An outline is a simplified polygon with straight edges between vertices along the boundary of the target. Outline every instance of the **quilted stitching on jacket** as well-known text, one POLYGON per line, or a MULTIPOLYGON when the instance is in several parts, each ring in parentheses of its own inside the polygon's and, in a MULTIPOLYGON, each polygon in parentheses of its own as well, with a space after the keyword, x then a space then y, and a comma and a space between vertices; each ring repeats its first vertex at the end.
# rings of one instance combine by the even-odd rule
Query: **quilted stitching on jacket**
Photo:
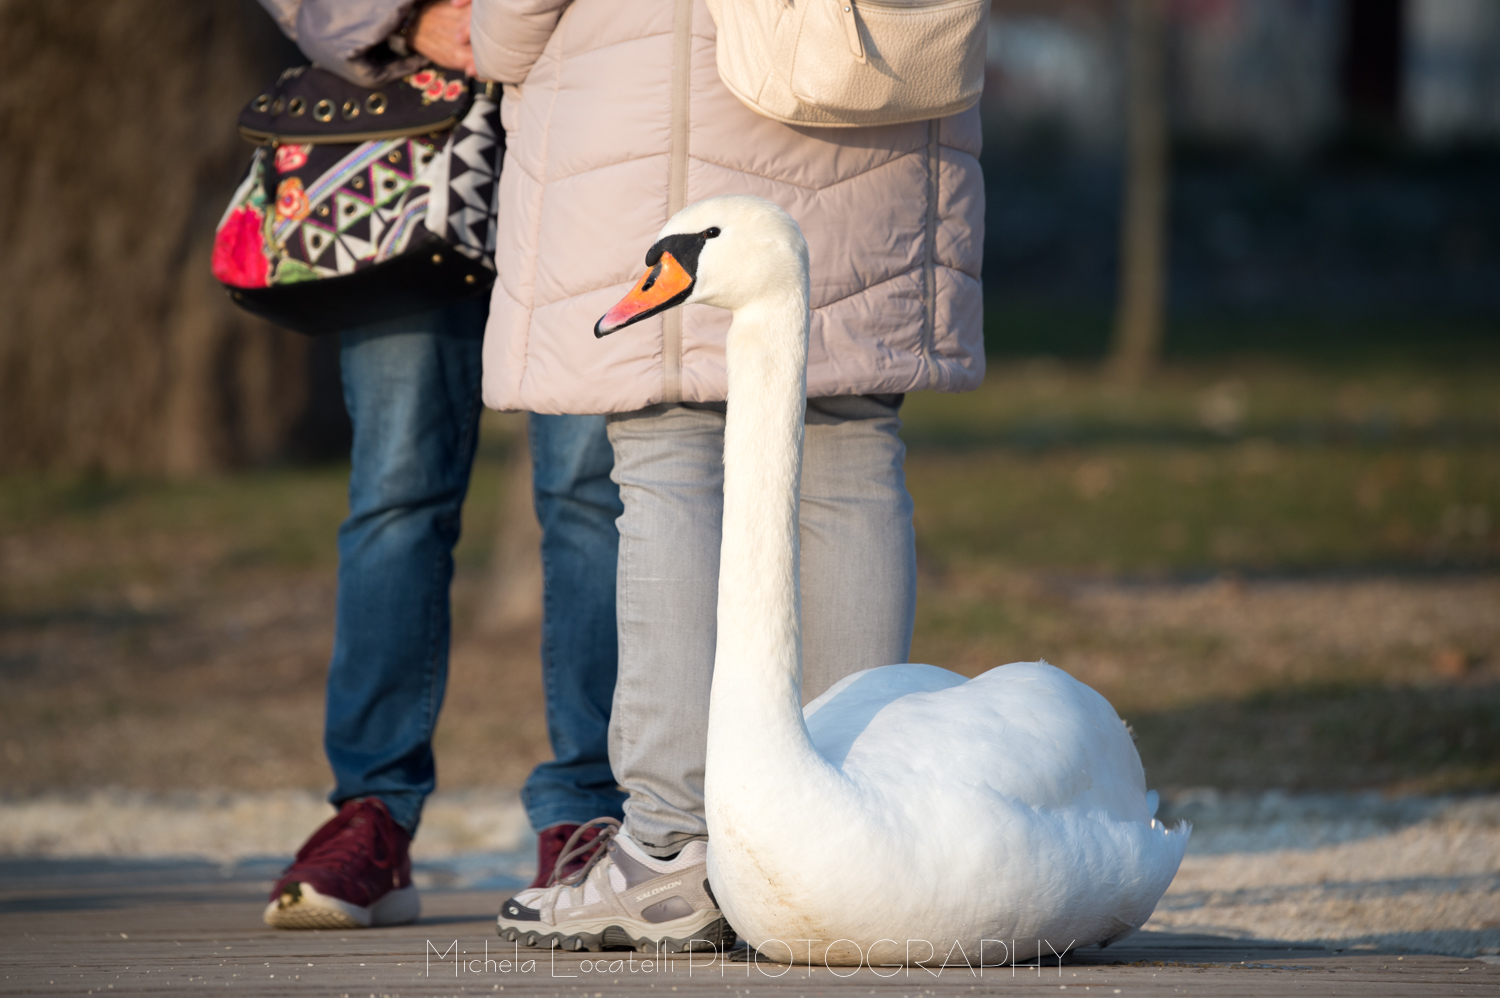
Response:
MULTIPOLYGON (((474 42, 481 72, 507 83, 508 152, 501 185, 497 279, 485 348, 485 399, 491 407, 549 412, 632 411, 663 399, 662 320, 646 320, 624 335, 595 340, 592 323, 638 278, 645 252, 666 220, 670 144, 673 0, 476 0, 474 42)), ((693 9, 687 184, 688 202, 723 193, 754 193, 779 203, 801 223, 811 248, 813 313, 809 362, 809 395, 972 389, 983 377, 980 269, 984 217, 977 110, 940 123, 931 337, 926 335, 926 230, 930 133, 928 122, 860 129, 796 129, 756 115, 734 98, 717 78, 712 21, 702 0, 693 9)), ((729 315, 705 306, 688 306, 682 320, 681 377, 685 401, 720 401, 725 393, 723 338, 729 315)))

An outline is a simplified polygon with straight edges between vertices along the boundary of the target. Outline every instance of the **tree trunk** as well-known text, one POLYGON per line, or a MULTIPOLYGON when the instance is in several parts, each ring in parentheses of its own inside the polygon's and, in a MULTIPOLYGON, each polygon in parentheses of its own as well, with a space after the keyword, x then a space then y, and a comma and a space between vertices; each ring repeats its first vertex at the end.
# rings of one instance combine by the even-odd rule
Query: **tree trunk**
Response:
POLYGON ((0 59, 6 67, 0 103, 0 309, 0 468, 98 469, 111 472, 192 473, 271 457, 280 452, 306 401, 305 340, 235 310, 209 273, 211 235, 251 151, 234 130, 238 109, 298 56, 252 0, 75 0, 67 5, 12 2, 0 2, 0 59))
POLYGON ((1129 384, 1138 383, 1158 362, 1163 335, 1166 276, 1166 245, 1168 162, 1165 81, 1165 28, 1162 0, 1127 0, 1127 155, 1121 247, 1120 288, 1110 367, 1117 377, 1129 384))

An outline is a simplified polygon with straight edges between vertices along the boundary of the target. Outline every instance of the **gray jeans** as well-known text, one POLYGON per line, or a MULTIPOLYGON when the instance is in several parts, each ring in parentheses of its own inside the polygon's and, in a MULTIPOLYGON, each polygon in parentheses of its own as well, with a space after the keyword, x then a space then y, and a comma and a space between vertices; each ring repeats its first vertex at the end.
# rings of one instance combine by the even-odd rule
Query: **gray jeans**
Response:
MULTIPOLYGON (((708 708, 714 656, 722 506, 724 405, 672 404, 609 417, 608 430, 622 502, 617 589, 619 668, 609 735, 609 756, 616 777, 630 795, 625 807, 627 832, 650 853, 669 856, 691 839, 706 837, 703 798, 708 708)), ((912 502, 905 485, 898 396, 853 396, 809 400, 802 475, 800 522, 804 704, 850 672, 908 661, 913 627, 916 579, 912 502)))

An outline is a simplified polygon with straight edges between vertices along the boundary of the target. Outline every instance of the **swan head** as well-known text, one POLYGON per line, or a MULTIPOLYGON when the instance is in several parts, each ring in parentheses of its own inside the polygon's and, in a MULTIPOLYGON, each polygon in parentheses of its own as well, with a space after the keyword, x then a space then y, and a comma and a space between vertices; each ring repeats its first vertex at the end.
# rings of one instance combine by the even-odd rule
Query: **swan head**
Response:
POLYGON ((767 298, 794 294, 807 301, 808 248, 799 226, 781 207, 754 195, 724 195, 699 201, 682 209, 666 224, 645 257, 647 271, 628 294, 596 323, 595 336, 601 337, 682 304, 701 303, 735 311, 767 298))

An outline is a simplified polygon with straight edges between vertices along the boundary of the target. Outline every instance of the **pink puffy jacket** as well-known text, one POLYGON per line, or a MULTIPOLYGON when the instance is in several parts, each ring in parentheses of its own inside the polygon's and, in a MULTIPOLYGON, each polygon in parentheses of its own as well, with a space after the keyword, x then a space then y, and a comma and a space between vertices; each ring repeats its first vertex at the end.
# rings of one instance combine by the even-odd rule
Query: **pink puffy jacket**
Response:
POLYGON ((809 244, 813 306, 807 388, 810 396, 974 389, 983 377, 980 271, 984 204, 977 109, 936 121, 856 129, 796 128, 756 115, 724 88, 715 65, 715 25, 701 0, 473 0, 472 39, 480 75, 507 84, 502 110, 508 145, 499 191, 498 273, 484 347, 484 400, 492 408, 553 413, 623 412, 664 401, 723 401, 726 391, 724 340, 729 313, 700 304, 672 310, 616 336, 596 340, 592 325, 639 277, 657 232, 679 207, 714 194, 754 193, 780 204, 800 223, 809 244))

